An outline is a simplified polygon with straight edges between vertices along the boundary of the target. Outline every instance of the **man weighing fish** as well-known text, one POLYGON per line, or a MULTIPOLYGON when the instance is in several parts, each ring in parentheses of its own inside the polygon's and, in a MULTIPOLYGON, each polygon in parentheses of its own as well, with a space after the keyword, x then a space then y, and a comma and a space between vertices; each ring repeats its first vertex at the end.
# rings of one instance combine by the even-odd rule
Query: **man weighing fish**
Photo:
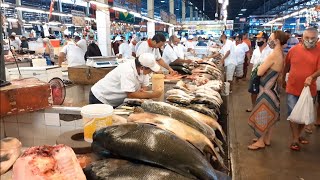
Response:
POLYGON ((129 98, 148 99, 157 98, 161 96, 162 92, 161 90, 150 92, 146 92, 147 88, 149 84, 149 78, 148 74, 152 72, 156 72, 160 71, 160 67, 157 63, 153 54, 149 53, 144 53, 139 56, 139 58, 136 58, 135 61, 129 61, 125 63, 121 64, 109 73, 102 79, 97 82, 91 89, 89 96, 89 104, 108 104, 114 107, 121 105, 124 101, 125 98, 129 98))

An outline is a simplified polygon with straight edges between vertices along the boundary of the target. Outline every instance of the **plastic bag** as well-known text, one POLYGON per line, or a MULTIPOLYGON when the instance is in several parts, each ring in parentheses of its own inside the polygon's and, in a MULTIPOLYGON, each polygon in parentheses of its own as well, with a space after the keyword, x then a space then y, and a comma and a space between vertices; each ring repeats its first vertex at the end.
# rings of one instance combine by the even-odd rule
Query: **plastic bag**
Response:
POLYGON ((313 98, 312 98, 309 86, 306 87, 305 86, 299 98, 297 103, 293 109, 289 117, 288 118, 290 121, 295 123, 308 125, 314 122, 315 120, 314 107, 313 98))

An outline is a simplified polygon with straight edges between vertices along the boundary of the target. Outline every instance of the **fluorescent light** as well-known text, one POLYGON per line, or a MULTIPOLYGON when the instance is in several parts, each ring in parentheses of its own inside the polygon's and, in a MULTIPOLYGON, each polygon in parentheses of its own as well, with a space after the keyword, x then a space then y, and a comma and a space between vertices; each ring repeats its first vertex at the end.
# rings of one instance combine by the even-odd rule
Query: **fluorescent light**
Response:
POLYGON ((159 2, 164 3, 166 2, 163 0, 159 2))
POLYGON ((136 17, 137 17, 141 18, 141 14, 140 14, 136 12, 130 11, 129 13, 135 16, 136 17))
MULTIPOLYGON (((71 17, 74 15, 70 14, 66 14, 62 13, 52 12, 52 15, 63 16, 67 17, 71 17)), ((48 14, 51 12, 46 12, 48 14)))
POLYGON ((108 8, 109 6, 106 4, 95 1, 90 1, 91 4, 95 4, 95 5, 108 8))
POLYGON ((37 9, 28 8, 24 7, 16 7, 17 11, 18 10, 29 12, 40 13, 45 13, 45 11, 37 9))
POLYGON ((112 9, 120 12, 127 12, 127 10, 125 9, 120 8, 116 7, 112 7, 112 9))
POLYGON ((238 15, 240 16, 244 14, 240 13, 238 15))
POLYGON ((199 10, 197 9, 199 8, 195 7, 196 10, 199 10))
POLYGON ((179 11, 178 7, 176 10, 179 11))
POLYGON ((17 22, 19 20, 15 18, 7 18, 6 20, 9 22, 17 22))
POLYGON ((234 17, 237 19, 239 19, 239 17, 234 17))
POLYGON ((60 25, 61 23, 56 21, 52 21, 52 22, 47 23, 50 25, 60 25))
POLYGON ((6 3, 2 3, 1 6, 1 7, 6 8, 10 7, 10 5, 6 3))
POLYGON ((29 23, 34 24, 41 24, 41 22, 39 21, 29 21, 29 23))
POLYGON ((243 12, 247 10, 248 9, 241 9, 242 12, 243 10, 243 12))

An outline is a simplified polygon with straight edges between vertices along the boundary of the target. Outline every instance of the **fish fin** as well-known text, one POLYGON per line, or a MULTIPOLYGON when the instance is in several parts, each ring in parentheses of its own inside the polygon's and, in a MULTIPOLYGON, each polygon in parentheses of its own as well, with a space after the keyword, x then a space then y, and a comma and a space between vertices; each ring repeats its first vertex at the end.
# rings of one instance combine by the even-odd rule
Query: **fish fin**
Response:
POLYGON ((190 141, 186 140, 188 143, 198 150, 204 155, 205 155, 204 151, 205 153, 204 149, 200 149, 192 143, 190 141))
POLYGON ((222 146, 223 143, 218 139, 216 138, 214 138, 214 142, 218 147, 219 149, 222 153, 223 154, 225 155, 225 153, 222 146))
POLYGON ((92 142, 91 147, 92 151, 97 155, 101 157, 105 157, 106 158, 111 156, 111 152, 102 147, 101 145, 95 142, 92 142))
POLYGON ((218 161, 222 168, 227 169, 228 169, 224 163, 224 161, 222 157, 220 155, 216 150, 211 148, 207 145, 205 146, 203 151, 206 153, 208 153, 212 155, 212 160, 214 161, 218 161))

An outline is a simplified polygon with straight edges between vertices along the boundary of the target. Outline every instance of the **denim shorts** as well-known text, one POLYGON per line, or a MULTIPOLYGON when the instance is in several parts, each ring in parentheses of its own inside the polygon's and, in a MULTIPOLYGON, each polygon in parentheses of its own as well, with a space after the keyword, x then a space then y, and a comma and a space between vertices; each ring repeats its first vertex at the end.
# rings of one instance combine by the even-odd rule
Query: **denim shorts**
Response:
MULTIPOLYGON (((287 94, 287 106, 288 110, 287 113, 289 117, 291 113, 297 102, 298 102, 299 96, 296 96, 291 94, 287 94)), ((316 97, 313 97, 314 102, 315 104, 316 97)))

